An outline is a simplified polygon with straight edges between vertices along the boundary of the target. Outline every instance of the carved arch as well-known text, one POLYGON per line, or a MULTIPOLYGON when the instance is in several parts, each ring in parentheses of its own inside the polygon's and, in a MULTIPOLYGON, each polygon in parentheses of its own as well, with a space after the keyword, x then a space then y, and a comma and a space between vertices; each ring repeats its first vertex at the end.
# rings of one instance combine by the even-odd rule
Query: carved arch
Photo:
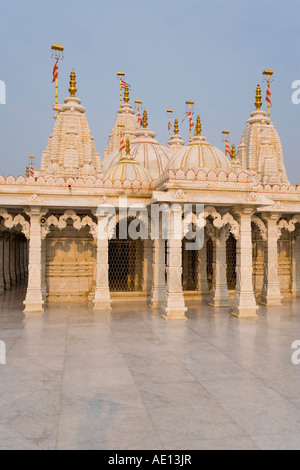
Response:
POLYGON ((67 220, 72 218, 73 222, 73 227, 78 230, 78 231, 86 226, 90 226, 90 233, 95 240, 97 237, 97 225, 90 216, 84 216, 81 220, 80 216, 76 215, 75 211, 71 210, 67 210, 65 213, 58 218, 56 216, 52 215, 47 218, 44 226, 42 229, 42 236, 45 237, 50 231, 50 226, 53 225, 61 230, 67 227, 67 220))
POLYGON ((22 228, 21 231, 25 236, 28 240, 30 237, 30 223, 25 219, 23 215, 19 214, 14 217, 10 214, 9 215, 6 209, 0 209, 0 215, 4 220, 4 226, 9 229, 11 229, 16 226, 20 224, 22 228))
POLYGON ((261 219, 257 216, 252 216, 252 222, 256 225, 263 240, 263 241, 267 241, 267 229, 262 219, 261 219))

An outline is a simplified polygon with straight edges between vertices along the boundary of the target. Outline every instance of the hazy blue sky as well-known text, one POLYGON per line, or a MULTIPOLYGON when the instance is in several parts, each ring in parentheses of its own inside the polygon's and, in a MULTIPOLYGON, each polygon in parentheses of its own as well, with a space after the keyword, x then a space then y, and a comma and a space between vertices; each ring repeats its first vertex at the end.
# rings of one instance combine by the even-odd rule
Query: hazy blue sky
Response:
MULTIPOLYGON (((0 136, 1 174, 24 174, 28 154, 37 156, 37 168, 54 124, 52 106, 56 89, 51 83, 53 64, 50 48, 52 43, 59 43, 65 46, 65 59, 60 65, 60 81, 59 102, 67 95, 70 70, 74 67, 77 74, 78 95, 85 107, 98 152, 103 155, 119 104, 119 87, 116 74, 119 70, 126 72, 126 79, 132 86, 131 105, 137 99, 142 99, 149 115, 149 127, 156 132, 159 142, 166 144, 168 139, 166 110, 171 106, 179 120, 184 117, 186 99, 195 100, 195 113, 201 115, 204 135, 211 143, 223 149, 221 131, 225 128, 231 131, 231 141, 237 144, 253 106, 256 85, 261 82, 265 96, 265 86, 262 82, 262 71, 266 68, 274 69, 276 73, 272 87, 272 119, 281 137, 288 175, 292 183, 300 182, 300 138, 299 127, 300 107, 291 103, 291 85, 294 80, 300 80, 300 39, 299 32, 300 0, 273 1, 265 0, 106 0, 16 1, 2 2, 0 22, 1 42, 0 80, 7 82, 7 105, 0 105, 0 136)), ((179 130, 186 141, 189 125, 185 122, 179 130)))

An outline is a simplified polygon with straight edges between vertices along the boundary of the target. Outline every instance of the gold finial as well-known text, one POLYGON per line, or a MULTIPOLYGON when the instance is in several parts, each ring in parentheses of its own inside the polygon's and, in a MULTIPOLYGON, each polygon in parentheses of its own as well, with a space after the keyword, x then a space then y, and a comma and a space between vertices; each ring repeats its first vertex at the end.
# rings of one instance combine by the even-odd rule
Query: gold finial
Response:
POLYGON ((260 85, 258 85, 256 91, 256 97, 255 106, 257 110, 260 110, 262 105, 262 101, 261 90, 260 85))
POLYGON ((148 118, 146 109, 144 109, 143 116, 143 127, 145 130, 148 126, 148 118))
POLYGON ((125 86, 124 97, 124 103, 128 103, 130 99, 129 96, 129 89, 128 85, 125 86))
POLYGON ((26 168, 26 176, 28 179, 29 175, 29 165, 27 165, 26 168))
POLYGON ((178 135, 179 131, 178 123, 178 119, 176 118, 174 122, 174 134, 177 135, 178 135))
POLYGON ((126 140, 126 156, 130 156, 130 142, 128 137, 126 140))
POLYGON ((74 96, 75 97, 77 92, 76 83, 76 75, 73 69, 70 75, 70 86, 69 90, 70 96, 74 96))
POLYGON ((232 144, 231 156, 232 160, 235 160, 236 158, 236 149, 235 144, 232 144))
POLYGON ((200 117, 199 115, 197 118, 197 121, 195 131, 195 136, 201 136, 202 129, 200 117))

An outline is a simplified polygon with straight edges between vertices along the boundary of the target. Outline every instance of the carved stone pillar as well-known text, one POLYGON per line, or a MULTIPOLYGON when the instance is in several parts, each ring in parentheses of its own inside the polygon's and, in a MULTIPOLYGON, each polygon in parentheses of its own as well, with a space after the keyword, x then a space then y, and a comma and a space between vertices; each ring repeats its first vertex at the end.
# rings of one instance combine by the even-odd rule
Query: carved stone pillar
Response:
POLYGON ((44 302, 42 290, 42 227, 40 221, 41 217, 46 213, 41 211, 39 207, 32 207, 30 212, 26 213, 30 216, 30 230, 29 253, 29 269, 28 284, 26 298, 24 302, 25 308, 23 313, 36 312, 44 312, 44 302))
POLYGON ((257 311, 258 307, 256 303, 253 286, 253 272, 252 249, 251 218, 252 210, 246 208, 244 211, 239 213, 239 219, 240 233, 237 242, 237 279, 236 290, 232 310, 232 315, 240 318, 257 317, 257 311))
MULTIPOLYGON (((111 299, 109 287, 109 269, 108 256, 109 244, 108 235, 105 236, 104 237, 99 228, 97 235, 97 245, 96 268, 96 278, 95 293, 93 303, 93 309, 96 311, 111 310, 111 299)), ((106 217, 97 216, 98 220, 98 228, 100 225, 106 217)))
POLYGON ((296 230, 292 243, 292 296, 295 297, 300 297, 300 232, 299 228, 296 228, 296 230))
POLYGON ((267 239, 264 245, 264 279, 261 297, 259 301, 260 304, 268 306, 276 306, 281 305, 282 296, 280 290, 280 286, 278 276, 278 232, 277 225, 279 214, 269 214, 264 217, 267 225, 267 239))
POLYGON ((25 275, 25 280, 28 280, 28 248, 28 243, 27 239, 25 239, 24 244, 24 259, 25 275))
POLYGON ((7 290, 11 289, 10 267, 10 233, 7 231, 3 233, 4 239, 4 263, 3 265, 5 286, 5 290, 7 290))
POLYGON ((143 241, 144 245, 143 256, 144 256, 143 263, 143 291, 146 293, 147 297, 147 301, 151 301, 152 278, 152 254, 153 252, 152 241, 150 238, 143 241))
POLYGON ((204 242, 204 246, 198 251, 198 268, 199 278, 198 276, 199 281, 198 286, 199 284, 199 291, 202 297, 209 295, 209 289, 207 275, 207 248, 206 244, 207 240, 205 238, 204 242))
POLYGON ((2 294, 3 293, 5 289, 4 274, 4 252, 3 248, 4 240, 4 236, 2 231, 0 231, 0 294, 2 294))
POLYGON ((19 237, 20 253, 20 272, 21 282, 23 282, 25 278, 25 274, 24 257, 24 241, 22 236, 19 237))
POLYGON ((16 267, 17 265, 16 258, 17 252, 16 254, 17 236, 14 232, 10 232, 10 241, 9 260, 9 266, 10 272, 11 286, 16 286, 17 282, 17 274, 16 267))
POLYGON ((42 241, 41 249, 41 253, 42 271, 42 295, 45 302, 47 298, 46 278, 46 241, 44 238, 42 241))
POLYGON ((226 251, 226 243, 228 236, 228 232, 225 227, 216 232, 216 236, 213 241, 213 286, 211 295, 212 297, 212 302, 208 304, 215 308, 229 308, 230 297, 228 292, 227 281, 227 274, 226 251))
POLYGON ((153 245, 152 280, 152 289, 151 308, 156 309, 163 306, 166 300, 166 276, 165 253, 165 240, 161 238, 157 240, 153 240, 153 245))
POLYGON ((171 211, 170 218, 170 236, 167 245, 167 273, 166 296, 166 300, 165 315, 162 317, 168 320, 186 320, 185 312, 187 311, 185 304, 182 286, 182 209, 179 205, 178 208, 171 211))
POLYGON ((20 249, 20 237, 17 233, 16 235, 15 240, 15 251, 16 269, 16 274, 17 284, 20 284, 21 280, 21 268, 20 249))

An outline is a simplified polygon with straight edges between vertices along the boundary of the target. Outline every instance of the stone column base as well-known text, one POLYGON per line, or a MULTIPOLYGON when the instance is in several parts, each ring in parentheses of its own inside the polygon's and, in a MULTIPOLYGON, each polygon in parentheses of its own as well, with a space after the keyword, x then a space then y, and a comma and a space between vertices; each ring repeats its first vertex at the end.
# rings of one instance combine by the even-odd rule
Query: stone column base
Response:
POLYGON ((268 295, 262 295, 259 300, 259 304, 260 304, 264 306, 281 306, 282 304, 282 296, 274 295, 276 296, 268 295))
POLYGON ((170 308, 166 307, 165 310, 165 314, 163 315, 162 316, 163 319, 168 320, 181 320, 186 321, 187 319, 185 313, 187 310, 187 308, 170 308))
POLYGON ((215 299, 211 302, 208 303, 209 306, 213 308, 229 308, 230 304, 229 305, 229 300, 220 298, 221 299, 215 299))
POLYGON ((231 316, 238 318, 258 318, 257 314, 258 306, 254 306, 252 307, 232 307, 232 309, 230 313, 231 316))
POLYGON ((93 303, 93 310, 96 311, 111 311, 112 309, 111 304, 111 300, 94 300, 93 303))
POLYGON ((25 305, 25 309, 22 311, 25 313, 43 313, 44 311, 44 301, 26 301, 26 300, 22 303, 25 305))
POLYGON ((158 309, 164 306, 166 301, 166 296, 165 289, 164 287, 161 291, 157 290, 156 292, 152 293, 152 297, 150 301, 150 308, 154 309, 158 309))

